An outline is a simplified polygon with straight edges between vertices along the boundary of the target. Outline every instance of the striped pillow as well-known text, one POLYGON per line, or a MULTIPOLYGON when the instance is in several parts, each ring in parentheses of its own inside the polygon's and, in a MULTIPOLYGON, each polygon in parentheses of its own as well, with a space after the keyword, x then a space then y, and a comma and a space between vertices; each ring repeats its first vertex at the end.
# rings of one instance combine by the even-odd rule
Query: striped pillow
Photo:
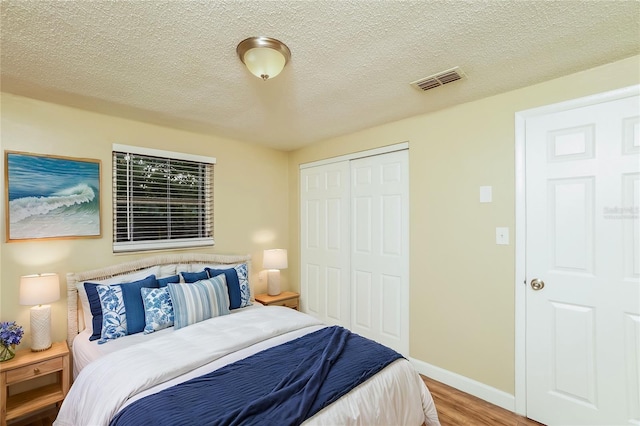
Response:
POLYGON ((207 319, 223 315, 229 314, 229 300, 225 276, 223 274, 216 277, 189 284, 179 284, 169 283, 167 287, 171 296, 174 312, 174 327, 176 330, 207 319))

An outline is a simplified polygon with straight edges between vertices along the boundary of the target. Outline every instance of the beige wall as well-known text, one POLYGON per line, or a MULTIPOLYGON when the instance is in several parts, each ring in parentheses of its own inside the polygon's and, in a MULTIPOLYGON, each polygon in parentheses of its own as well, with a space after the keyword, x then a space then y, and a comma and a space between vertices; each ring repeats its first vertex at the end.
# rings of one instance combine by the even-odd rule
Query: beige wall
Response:
MULTIPOLYGON (((514 114, 519 111, 640 83, 640 57, 637 56, 601 67, 507 93, 328 140, 291 153, 289 160, 290 191, 289 204, 291 248, 299 247, 299 164, 405 141, 410 143, 410 356, 467 377, 508 393, 514 394, 514 268, 515 184, 514 149, 515 145, 514 114), (510 228, 510 246, 495 245, 495 229, 498 225, 510 228), (483 185, 493 185, 493 203, 479 204, 479 187, 483 185)), ((290 277, 300 277, 299 257, 292 255, 289 261, 290 277)), ((460 84, 474 84, 471 79, 460 84)))
MULTIPOLYGON (((215 247, 197 251, 236 254, 251 254, 253 258, 253 279, 254 291, 266 291, 266 283, 257 280, 257 272, 261 269, 263 248, 287 247, 289 241, 287 216, 288 192, 288 174, 286 153, 232 140, 202 135, 93 113, 2 93, 1 102, 1 151, 9 150, 97 159, 102 161, 101 197, 102 209, 102 239, 88 239, 20 242, 6 243, 4 195, 0 207, 0 222, 2 226, 0 249, 0 321, 15 320, 26 328, 27 333, 23 348, 29 346, 29 307, 18 305, 18 284, 20 275, 45 272, 56 272, 60 274, 62 299, 52 304, 53 340, 66 339, 66 323, 65 276, 67 272, 91 269, 138 258, 146 255, 112 255, 111 168, 111 143, 117 143, 212 156, 217 158, 215 169, 215 247)), ((288 288, 287 271, 283 270, 283 288, 288 288)), ((0 167, 4 177, 4 158, 0 167)), ((4 194, 5 184, 3 179, 2 186, 4 194)))
MULTIPOLYGON (((202 135, 64 107, 3 93, 1 100, 1 149, 100 159, 102 163, 102 239, 91 239, 5 243, 4 227, 0 244, 0 320, 16 320, 28 329, 29 309, 17 304, 19 275, 49 271, 61 274, 63 299, 53 304, 54 340, 66 338, 66 307, 64 297, 65 272, 89 269, 145 256, 111 254, 111 143, 117 143, 193 153, 216 157, 215 248, 206 251, 222 253, 251 253, 254 260, 253 290, 263 291, 267 285, 257 279, 263 248, 289 248, 289 269, 283 271, 284 288, 299 289, 299 164, 404 141, 410 142, 410 245, 411 303, 410 356, 510 393, 514 393, 514 114, 518 111, 640 83, 640 56, 530 87, 321 142, 289 154, 223 138, 202 135), (495 226, 509 226, 511 233, 510 246, 495 246, 495 226), (478 187, 492 184, 494 203, 478 204, 478 187)), ((0 202, 0 223, 5 223, 4 197, 0 202)), ((474 84, 471 79, 461 84, 474 84)))

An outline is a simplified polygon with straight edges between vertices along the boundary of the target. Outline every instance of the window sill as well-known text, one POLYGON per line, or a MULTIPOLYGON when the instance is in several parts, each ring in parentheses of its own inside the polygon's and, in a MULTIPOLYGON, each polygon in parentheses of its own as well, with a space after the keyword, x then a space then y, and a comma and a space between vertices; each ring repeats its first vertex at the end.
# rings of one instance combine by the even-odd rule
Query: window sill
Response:
POLYGON ((202 238, 200 239, 177 240, 163 241, 129 242, 115 243, 113 245, 113 253, 124 253, 139 252, 157 250, 166 250, 192 248, 203 247, 210 247, 215 245, 214 238, 202 238))

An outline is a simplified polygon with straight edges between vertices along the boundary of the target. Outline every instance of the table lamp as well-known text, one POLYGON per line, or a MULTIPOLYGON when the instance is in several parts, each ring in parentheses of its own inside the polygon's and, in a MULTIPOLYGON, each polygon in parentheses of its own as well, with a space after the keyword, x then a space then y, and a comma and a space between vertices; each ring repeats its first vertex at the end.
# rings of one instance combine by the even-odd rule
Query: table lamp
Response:
POLYGON ((51 347, 51 306, 46 304, 56 301, 60 298, 59 278, 57 274, 53 273, 46 273, 44 274, 28 275, 20 277, 19 301, 21 305, 35 305, 30 310, 30 317, 31 337, 32 341, 31 348, 32 351, 43 351, 51 347))
POLYGON ((287 258, 287 249, 271 249, 269 250, 264 250, 263 257, 263 267, 268 270, 267 293, 272 296, 280 294, 280 269, 285 269, 288 267, 287 258))

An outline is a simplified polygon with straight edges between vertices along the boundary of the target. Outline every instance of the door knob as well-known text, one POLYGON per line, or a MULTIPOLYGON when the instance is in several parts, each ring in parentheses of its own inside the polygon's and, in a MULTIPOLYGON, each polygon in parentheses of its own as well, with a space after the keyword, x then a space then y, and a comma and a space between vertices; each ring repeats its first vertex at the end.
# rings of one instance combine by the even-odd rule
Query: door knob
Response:
POLYGON ((532 280, 530 284, 533 290, 538 291, 544 288, 545 285, 543 280, 538 279, 536 278, 532 280))

